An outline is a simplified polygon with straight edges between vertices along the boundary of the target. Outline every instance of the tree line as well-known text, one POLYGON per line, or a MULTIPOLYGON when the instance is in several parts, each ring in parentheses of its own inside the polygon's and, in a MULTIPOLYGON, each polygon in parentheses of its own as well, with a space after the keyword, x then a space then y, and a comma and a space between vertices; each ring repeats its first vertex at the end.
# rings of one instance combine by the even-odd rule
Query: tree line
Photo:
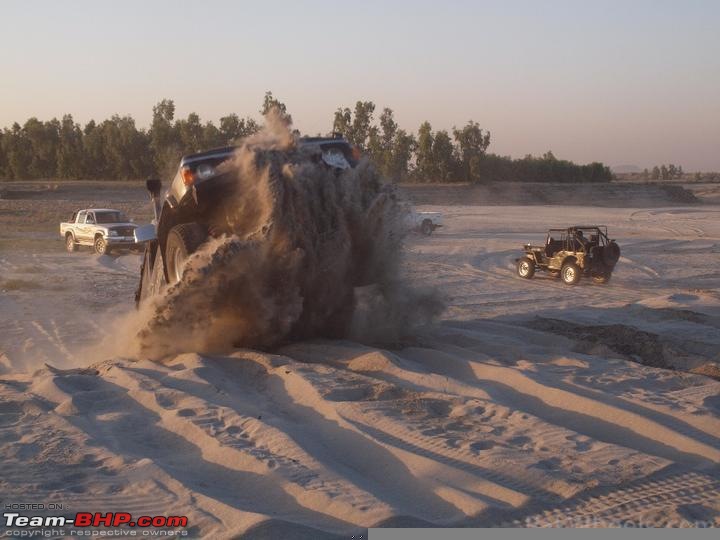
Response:
MULTIPOLYGON (((70 114, 44 122, 32 117, 22 125, 16 123, 0 132, 0 178, 5 180, 52 178, 75 179, 136 179, 159 175, 164 178, 170 177, 182 155, 215 147, 235 144, 262 127, 250 116, 242 118, 233 113, 221 118, 217 125, 210 121, 203 122, 195 112, 184 118, 175 118, 175 103, 169 99, 164 99, 153 107, 152 121, 148 129, 138 128, 132 116, 115 115, 99 123, 91 120, 82 127, 70 114)), ((415 134, 398 127, 392 109, 384 108, 376 121, 374 102, 358 101, 353 108, 341 107, 334 112, 331 131, 341 134, 371 158, 386 177, 398 182, 469 182, 474 183, 495 181, 564 182, 606 182, 612 179, 611 169, 600 163, 581 165, 558 159, 550 152, 539 157, 529 156, 519 159, 488 153, 490 133, 471 120, 460 128, 433 131, 431 124, 423 121, 415 134)), ((267 91, 260 110, 263 115, 275 107, 290 124, 292 120, 284 104, 267 91)))
POLYGON ((663 164, 659 166, 655 165, 650 171, 646 167, 641 174, 641 177, 645 179, 656 180, 662 180, 683 179, 685 173, 684 172, 682 166, 677 166, 671 163, 667 165, 663 164))

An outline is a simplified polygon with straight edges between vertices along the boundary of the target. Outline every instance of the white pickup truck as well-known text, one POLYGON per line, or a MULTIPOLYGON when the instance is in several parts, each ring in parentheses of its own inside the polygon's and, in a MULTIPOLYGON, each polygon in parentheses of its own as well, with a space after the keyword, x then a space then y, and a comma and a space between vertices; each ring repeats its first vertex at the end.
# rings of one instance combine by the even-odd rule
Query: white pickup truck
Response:
POLYGON ((405 222, 408 229, 420 232, 425 235, 429 236, 438 228, 443 226, 443 215, 438 212, 419 212, 412 209, 406 214, 405 222))
POLYGON ((64 238, 67 251, 73 252, 81 245, 92 246, 97 254, 101 255, 109 253, 113 249, 131 247, 135 245, 134 231, 137 227, 122 211, 112 209, 92 208, 78 211, 74 213, 70 221, 60 223, 60 235, 64 238))

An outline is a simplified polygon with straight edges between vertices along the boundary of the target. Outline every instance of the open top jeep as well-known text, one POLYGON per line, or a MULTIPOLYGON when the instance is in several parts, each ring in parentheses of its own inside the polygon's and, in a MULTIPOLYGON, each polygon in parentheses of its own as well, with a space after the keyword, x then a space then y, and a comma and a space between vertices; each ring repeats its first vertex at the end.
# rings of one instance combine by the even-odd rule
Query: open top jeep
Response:
POLYGON ((526 279, 532 278, 537 270, 542 270, 562 279, 566 284, 575 285, 584 276, 590 277, 597 283, 607 283, 620 257, 620 248, 614 241, 608 238, 606 226, 575 226, 565 229, 549 229, 544 246, 525 244, 524 255, 516 260, 516 268, 519 276, 526 279))

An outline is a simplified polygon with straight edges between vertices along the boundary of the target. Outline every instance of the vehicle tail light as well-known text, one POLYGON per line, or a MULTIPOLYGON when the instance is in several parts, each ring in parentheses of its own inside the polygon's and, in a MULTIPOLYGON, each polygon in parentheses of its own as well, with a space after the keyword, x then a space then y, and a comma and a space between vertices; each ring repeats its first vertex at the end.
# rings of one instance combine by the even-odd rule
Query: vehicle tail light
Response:
POLYGON ((187 167, 184 167, 181 172, 182 178, 183 178, 183 182, 185 186, 189 186, 193 184, 195 180, 195 176, 191 169, 187 167))

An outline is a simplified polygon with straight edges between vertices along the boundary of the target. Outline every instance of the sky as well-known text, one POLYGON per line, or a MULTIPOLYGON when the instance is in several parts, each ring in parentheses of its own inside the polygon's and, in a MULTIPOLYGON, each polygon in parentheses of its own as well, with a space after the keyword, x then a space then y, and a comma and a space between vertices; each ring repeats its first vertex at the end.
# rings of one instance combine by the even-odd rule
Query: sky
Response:
POLYGON ((720 0, 552 1, 393 1, 333 2, 276 0, 272 2, 128 0, 3 1, 0 9, 0 127, 34 116, 44 120, 70 113, 80 122, 130 113, 141 127, 149 124, 153 105, 165 97, 175 100, 177 117, 193 112, 215 122, 229 112, 257 117, 264 93, 268 90, 286 104, 300 132, 311 134, 330 132, 334 110, 365 100, 393 110, 400 127, 414 132, 425 119, 436 129, 451 129, 473 119, 492 133, 490 152, 517 157, 551 151, 558 157, 581 162, 601 161, 609 165, 633 164, 642 167, 673 162, 688 171, 720 169, 720 0))

